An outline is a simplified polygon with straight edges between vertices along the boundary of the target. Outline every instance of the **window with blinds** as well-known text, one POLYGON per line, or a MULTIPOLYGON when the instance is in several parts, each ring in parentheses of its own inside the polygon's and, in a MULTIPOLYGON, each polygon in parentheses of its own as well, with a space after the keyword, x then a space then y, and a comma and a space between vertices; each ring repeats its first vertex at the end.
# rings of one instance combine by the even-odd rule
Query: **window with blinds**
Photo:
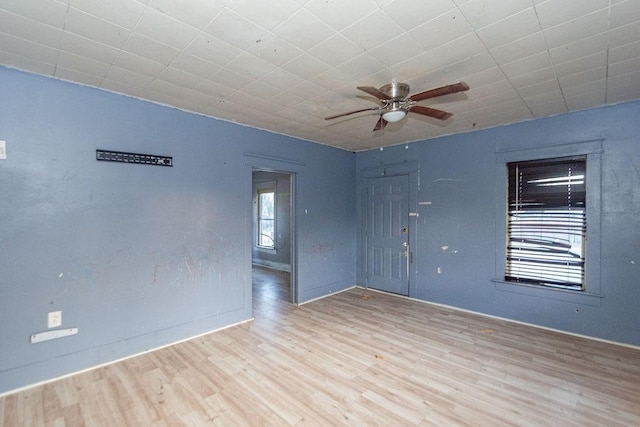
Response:
POLYGON ((586 157, 567 158, 522 162, 508 163, 508 213, 505 281, 581 290, 584 288, 585 268, 586 214, 586 157))

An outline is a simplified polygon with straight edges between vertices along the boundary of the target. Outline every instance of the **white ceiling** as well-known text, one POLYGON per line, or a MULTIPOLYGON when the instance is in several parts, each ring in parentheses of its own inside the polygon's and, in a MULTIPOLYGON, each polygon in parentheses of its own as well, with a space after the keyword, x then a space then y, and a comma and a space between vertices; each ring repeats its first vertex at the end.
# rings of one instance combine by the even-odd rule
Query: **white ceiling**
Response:
POLYGON ((0 64, 136 97, 198 113, 353 151, 402 143, 515 122, 640 98, 640 0, 189 0, 0 0, 0 64), (466 92, 420 102, 455 114, 445 122, 413 114, 379 132, 371 132, 378 119, 376 112, 362 113, 326 122, 323 117, 378 105, 356 86, 381 86, 392 81, 408 82, 413 93, 463 80, 472 88, 466 92))

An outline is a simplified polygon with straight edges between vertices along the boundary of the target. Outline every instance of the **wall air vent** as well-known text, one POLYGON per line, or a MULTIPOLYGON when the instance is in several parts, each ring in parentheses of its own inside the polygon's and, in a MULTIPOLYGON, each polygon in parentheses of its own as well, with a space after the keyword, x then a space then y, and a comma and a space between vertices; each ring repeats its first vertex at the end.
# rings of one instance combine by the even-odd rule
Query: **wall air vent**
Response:
POLYGON ((168 156, 153 155, 106 150, 96 149, 96 160, 101 161, 105 161, 127 163, 152 165, 173 167, 173 158, 168 156))

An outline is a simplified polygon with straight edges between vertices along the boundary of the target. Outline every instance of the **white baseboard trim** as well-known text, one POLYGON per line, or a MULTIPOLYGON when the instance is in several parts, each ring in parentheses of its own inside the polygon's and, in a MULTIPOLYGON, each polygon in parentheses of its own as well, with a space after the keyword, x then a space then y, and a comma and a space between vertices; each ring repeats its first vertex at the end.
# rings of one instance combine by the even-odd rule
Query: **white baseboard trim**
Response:
POLYGON ((77 375, 117 363, 126 360, 155 351, 184 342, 194 339, 252 321, 255 319, 253 317, 248 319, 228 325, 209 331, 205 332, 156 347, 150 348, 144 351, 132 354, 124 357, 76 371, 31 384, 1 393, 0 394, 0 398, 5 396, 23 391, 59 380, 77 375))
POLYGON ((633 349, 640 350, 640 346, 605 339, 571 332, 554 328, 534 324, 507 318, 474 311, 457 307, 444 304, 427 301, 402 295, 395 294, 370 288, 365 287, 358 285, 356 288, 400 298, 435 306, 449 309, 481 316, 508 322, 532 327, 540 329, 554 332, 576 337, 605 343, 629 348, 633 349))
POLYGON ((354 286, 349 287, 335 292, 331 292, 325 295, 320 296, 297 304, 299 306, 300 306, 332 296, 359 287, 354 285, 354 286))

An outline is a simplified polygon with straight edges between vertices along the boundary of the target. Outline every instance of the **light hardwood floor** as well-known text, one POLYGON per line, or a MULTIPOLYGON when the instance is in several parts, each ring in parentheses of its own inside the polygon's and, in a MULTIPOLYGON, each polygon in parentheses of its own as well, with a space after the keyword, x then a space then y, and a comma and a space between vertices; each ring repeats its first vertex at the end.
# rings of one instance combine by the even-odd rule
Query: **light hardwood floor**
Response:
POLYGON ((255 289, 255 321, 250 322, 127 360, 0 398, 0 421, 6 426, 66 426, 99 425, 117 426, 234 425, 391 425, 465 425, 640 426, 640 350, 565 335, 360 289, 351 290, 298 307, 284 302, 288 287, 275 285, 288 277, 279 273, 270 278, 267 270, 256 271, 257 282, 272 282, 273 293, 266 287, 255 289))

